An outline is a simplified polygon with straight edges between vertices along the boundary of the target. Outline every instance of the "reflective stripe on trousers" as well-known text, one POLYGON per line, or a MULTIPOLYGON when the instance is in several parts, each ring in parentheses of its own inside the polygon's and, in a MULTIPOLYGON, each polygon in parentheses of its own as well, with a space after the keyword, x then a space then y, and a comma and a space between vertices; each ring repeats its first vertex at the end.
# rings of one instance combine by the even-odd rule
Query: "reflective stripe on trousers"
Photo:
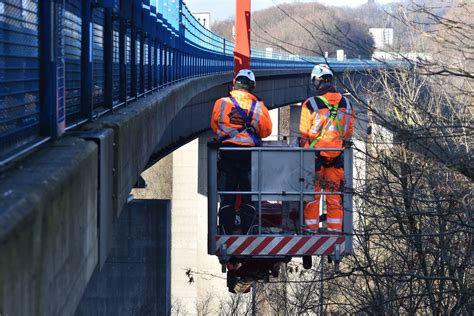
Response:
MULTIPOLYGON (((321 187, 320 182, 326 183, 325 184, 323 191, 330 192, 340 191, 344 173, 343 168, 327 167, 322 166, 320 170, 316 174, 315 188, 313 189, 317 192, 321 191, 321 187)), ((342 195, 325 195, 326 200, 327 224, 328 231, 342 231, 343 221, 343 214, 342 195)), ((314 221, 318 223, 307 225, 307 228, 312 229, 319 229, 320 203, 321 195, 315 195, 315 200, 306 203, 304 210, 304 215, 305 223, 308 221, 314 221)))

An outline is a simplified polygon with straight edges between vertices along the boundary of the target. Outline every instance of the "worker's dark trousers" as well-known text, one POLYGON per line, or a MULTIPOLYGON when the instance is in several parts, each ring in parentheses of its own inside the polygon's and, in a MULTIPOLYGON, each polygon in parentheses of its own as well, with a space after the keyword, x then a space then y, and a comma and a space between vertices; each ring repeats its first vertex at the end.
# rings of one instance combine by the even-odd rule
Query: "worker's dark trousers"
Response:
MULTIPOLYGON (((218 163, 219 181, 220 190, 229 191, 251 191, 250 181, 251 163, 251 151, 220 151, 218 163)), ((237 195, 221 195, 221 202, 219 212, 219 220, 221 233, 232 234, 235 228, 236 212, 235 206, 237 195)), ((240 216, 241 222, 242 233, 246 234, 252 225, 255 217, 255 208, 251 201, 250 195, 241 194, 240 216)), ((231 147, 226 145, 220 147, 231 147)))

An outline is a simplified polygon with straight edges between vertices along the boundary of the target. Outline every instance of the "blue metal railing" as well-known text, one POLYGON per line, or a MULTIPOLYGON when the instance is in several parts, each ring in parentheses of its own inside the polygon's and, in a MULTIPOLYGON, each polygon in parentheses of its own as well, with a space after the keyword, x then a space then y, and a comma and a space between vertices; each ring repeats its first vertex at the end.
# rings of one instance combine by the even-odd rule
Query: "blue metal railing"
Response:
MULTIPOLYGON (((0 2, 0 167, 21 154, 50 139, 59 138, 64 131, 84 122, 94 119, 145 94, 178 81, 191 77, 233 70, 233 43, 204 28, 194 17, 182 0, 81 0, 9 0, 0 2)), ((310 67, 313 63, 324 61, 320 58, 303 58, 296 55, 273 53, 252 49, 251 56, 252 68, 283 68, 310 67)), ((348 62, 340 67, 368 66, 367 62, 348 62)))
POLYGON ((38 5, 37 1, 30 1, 25 6, 19 1, 0 4, 0 135, 0 153, 14 150, 19 147, 28 144, 36 139, 40 131, 40 96, 39 51, 39 26, 38 5))

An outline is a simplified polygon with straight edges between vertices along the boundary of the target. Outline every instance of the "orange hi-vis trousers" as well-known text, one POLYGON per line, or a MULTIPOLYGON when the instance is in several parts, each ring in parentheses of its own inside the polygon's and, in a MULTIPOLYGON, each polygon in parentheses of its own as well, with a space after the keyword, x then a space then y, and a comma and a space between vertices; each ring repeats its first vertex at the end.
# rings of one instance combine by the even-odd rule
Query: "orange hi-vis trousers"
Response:
MULTIPOLYGON (((316 171, 315 188, 315 192, 321 191, 321 189, 326 192, 336 192, 341 190, 344 174, 343 168, 331 166, 322 166, 316 171)), ((327 228, 329 232, 342 232, 343 218, 343 212, 342 195, 326 195, 327 211, 327 228)), ((305 227, 306 229, 317 230, 319 229, 320 205, 321 195, 315 195, 315 200, 308 202, 305 206, 304 211, 305 227)))

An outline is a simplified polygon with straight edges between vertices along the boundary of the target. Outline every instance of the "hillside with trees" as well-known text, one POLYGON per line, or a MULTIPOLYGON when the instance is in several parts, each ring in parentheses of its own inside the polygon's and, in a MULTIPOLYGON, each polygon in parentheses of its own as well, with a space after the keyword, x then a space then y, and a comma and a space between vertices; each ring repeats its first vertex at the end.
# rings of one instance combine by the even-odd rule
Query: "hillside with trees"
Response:
MULTIPOLYGON (((369 33, 369 28, 393 28, 394 32, 393 45, 389 49, 401 52, 430 50, 432 46, 427 46, 423 35, 412 33, 414 25, 426 32, 432 32, 436 22, 432 17, 448 17, 453 14, 453 10, 464 20, 469 17, 466 10, 452 9, 445 0, 406 0, 382 5, 368 3, 354 8, 344 7, 327 7, 318 3, 289 3, 271 7, 267 9, 258 11, 252 13, 251 30, 251 47, 263 49, 271 46, 275 52, 282 52, 300 55, 321 55, 328 51, 330 57, 334 57, 337 49, 344 49, 348 58, 371 58, 374 42, 369 33), (408 13, 409 17, 404 15, 410 7, 423 8, 408 13), (411 20, 410 25, 405 24, 406 20, 411 20), (424 14, 430 11, 430 15, 424 14)), ((213 24, 211 30, 232 41, 232 28, 234 21, 234 17, 218 21, 213 24)), ((473 5, 467 1, 463 1, 464 6, 473 5)))
MULTIPOLYGON (((373 50, 373 40, 368 31, 368 27, 364 22, 353 17, 349 10, 323 6, 317 3, 295 3, 281 5, 252 13, 251 47, 256 48, 273 47, 274 52, 282 52, 300 55, 321 55, 325 52, 334 57, 337 49, 345 49, 348 58, 369 58, 373 50)), ((215 32, 232 41, 232 26, 235 20, 231 19, 216 22, 211 28, 215 32)))

